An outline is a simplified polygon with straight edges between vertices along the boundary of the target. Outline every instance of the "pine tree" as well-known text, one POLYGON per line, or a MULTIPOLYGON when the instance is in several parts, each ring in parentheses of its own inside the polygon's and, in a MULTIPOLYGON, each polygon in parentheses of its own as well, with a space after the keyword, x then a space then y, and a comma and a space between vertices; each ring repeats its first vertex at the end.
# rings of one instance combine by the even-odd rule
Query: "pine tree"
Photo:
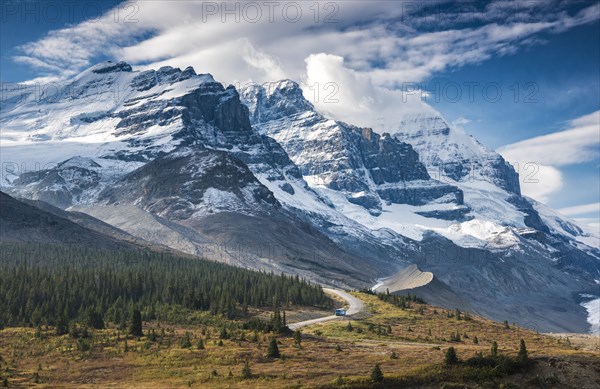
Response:
POLYGON ((64 318, 64 316, 60 316, 56 324, 56 335, 60 336, 68 333, 68 323, 64 318))
POLYGON ((398 357, 395 351, 392 351, 391 356, 390 354, 390 359, 398 359, 398 357))
POLYGON ((223 326, 220 333, 219 338, 220 339, 228 339, 229 337, 229 335, 225 326, 223 326))
POLYGON ((180 347, 183 348, 191 348, 192 344, 191 345, 190 333, 188 332, 187 331, 184 335, 184 337, 180 339, 180 347))
POLYGON ((473 340, 474 345, 475 344, 478 344, 478 342, 479 344, 478 339, 476 335, 473 340))
POLYGON ((273 329, 273 332, 281 334, 285 333, 287 330, 285 314, 285 311, 283 314, 283 318, 281 312, 279 309, 276 309, 271 317, 271 323, 270 323, 273 329))
POLYGON ((491 349, 491 355, 492 357, 496 357, 498 354, 498 345, 496 341, 493 341, 491 349))
POLYGON ((199 339, 197 342, 196 347, 197 345, 198 350, 203 350, 205 348, 203 339, 199 339))
POLYGON ((302 338, 302 334, 301 334, 300 330, 298 330, 294 332, 293 337, 295 344, 300 347, 301 345, 302 338))
POLYGON ((271 337, 267 348, 267 357, 272 358, 280 358, 280 354, 276 339, 275 337, 271 337))
POLYGON ((155 342, 157 339, 156 333, 154 329, 152 328, 151 328, 147 336, 149 341, 155 342))
POLYGON ((520 346, 518 354, 518 360, 522 362, 523 362, 527 361, 528 357, 528 350, 527 352, 525 341, 522 339, 520 339, 520 346))
POLYGON ((248 379, 252 378, 252 372, 248 360, 246 360, 243 367, 241 374, 243 379, 248 379))
POLYGON ((139 337, 143 336, 142 328, 142 324, 141 313, 138 309, 134 309, 133 312, 129 329, 129 334, 135 336, 139 337))
POLYGON ((379 364, 376 364, 372 370, 371 373, 371 380, 376 383, 380 383, 383 382, 384 378, 384 376, 379 364))
POLYGON ((98 311, 91 309, 88 310, 87 321, 87 325, 95 329, 103 329, 105 328, 105 324, 101 314, 98 311))
POLYGON ((447 366, 457 365, 459 361, 455 350, 454 347, 449 347, 446 352, 444 361, 447 366))
POLYGON ((348 332, 352 332, 353 331, 353 327, 350 320, 349 322, 348 320, 348 323, 346 327, 346 329, 348 332))

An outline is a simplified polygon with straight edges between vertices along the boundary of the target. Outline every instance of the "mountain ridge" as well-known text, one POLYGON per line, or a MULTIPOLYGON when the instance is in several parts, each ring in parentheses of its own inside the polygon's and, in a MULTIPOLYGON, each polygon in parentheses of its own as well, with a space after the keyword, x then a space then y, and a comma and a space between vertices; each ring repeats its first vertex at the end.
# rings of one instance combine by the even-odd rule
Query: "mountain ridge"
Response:
POLYGON ((498 320, 527 317, 549 330, 582 330, 587 326, 585 310, 576 295, 590 292, 600 278, 599 251, 592 236, 520 194, 517 173, 500 156, 449 126, 441 117, 425 117, 389 135, 331 119, 316 111, 297 83, 288 80, 272 83, 268 92, 264 86, 225 87, 208 75, 170 67, 140 72, 125 63, 108 62, 94 66, 62 84, 69 93, 36 98, 29 89, 4 101, 1 108, 3 177, 2 188, 12 194, 87 213, 134 236, 199 255, 209 246, 221 248, 214 258, 241 266, 299 274, 320 283, 341 287, 366 287, 413 264, 434 274, 441 290, 460 295, 473 307, 498 320), (21 163, 50 150, 37 171, 23 171, 21 163), (552 299, 565 305, 564 314, 553 313, 552 299), (483 293, 477 289, 487 284, 496 287, 496 294, 483 293), (440 149, 447 139, 453 140, 452 153, 440 149), (521 301, 529 283, 528 301, 521 301))

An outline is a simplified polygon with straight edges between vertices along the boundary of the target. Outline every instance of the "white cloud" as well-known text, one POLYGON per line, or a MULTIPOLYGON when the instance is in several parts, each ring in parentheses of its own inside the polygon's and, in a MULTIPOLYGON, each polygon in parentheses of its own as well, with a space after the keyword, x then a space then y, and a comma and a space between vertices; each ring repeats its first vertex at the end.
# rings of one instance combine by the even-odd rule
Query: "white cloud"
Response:
POLYGON ((225 83, 251 79, 257 82, 272 81, 283 76, 299 80, 305 76, 304 60, 312 54, 323 53, 344 57, 344 67, 368 76, 372 85, 396 87, 405 82, 420 82, 439 71, 483 61, 493 56, 514 52, 522 46, 536 41, 535 36, 542 32, 559 32, 598 19, 599 5, 594 4, 570 16, 561 2, 547 7, 535 2, 519 2, 518 9, 494 2, 477 12, 467 8, 446 9, 443 15, 436 15, 436 2, 402 2, 391 8, 387 1, 322 3, 317 16, 313 2, 278 3, 272 14, 265 5, 260 6, 262 16, 257 22, 243 3, 136 1, 135 23, 129 23, 122 17, 115 23, 115 11, 110 11, 98 19, 51 32, 41 39, 19 47, 22 53, 14 59, 37 68, 47 76, 69 76, 88 66, 99 56, 109 55, 115 60, 126 60, 133 65, 146 66, 169 64, 180 66, 194 66, 198 72, 209 72, 225 83), (285 6, 299 3, 302 16, 298 22, 292 23, 288 19, 292 12, 284 12, 285 6), (237 15, 223 13, 222 5, 229 8, 238 5, 237 15), (464 24, 451 22, 466 19, 473 22, 463 29, 464 24), (331 16, 335 23, 324 23, 326 16, 331 16), (497 10, 510 10, 509 18, 497 10))
POLYGON ((563 213, 564 215, 571 216, 583 215, 593 213, 600 213, 600 201, 595 203, 585 204, 559 209, 559 212, 563 213))
POLYGON ((525 140, 500 148, 499 152, 508 159, 515 162, 520 161, 535 162, 540 164, 555 165, 559 166, 586 162, 598 158, 600 142, 600 110, 570 121, 570 127, 565 130, 525 140))
MULTIPOLYGON (((596 236, 600 236, 600 223, 598 219, 599 218, 576 218, 572 220, 575 220, 578 224, 578 225, 584 229, 584 231, 585 231, 596 236)), ((600 246, 600 239, 596 244, 596 246, 600 246)))
POLYGON ((472 121, 468 119, 461 116, 452 122, 452 125, 456 127, 460 127, 471 122, 472 121))
POLYGON ((51 31, 42 39, 22 45, 19 49, 23 54, 15 58, 16 62, 25 63, 44 71, 50 71, 65 76, 71 76, 83 68, 90 65, 90 60, 96 56, 110 54, 117 46, 130 44, 138 36, 148 31, 133 23, 116 23, 112 12, 109 12, 97 20, 86 21, 71 27, 51 31))
POLYGON ((308 56, 306 60, 306 77, 303 88, 306 97, 316 106, 318 110, 336 119, 360 126, 370 127, 380 132, 390 132, 397 129, 405 115, 426 112, 438 114, 433 108, 421 101, 420 94, 406 93, 396 90, 391 90, 375 85, 368 74, 358 72, 346 67, 343 57, 321 53, 308 56))
MULTIPOLYGON (((523 194, 543 203, 548 203, 552 194, 562 189, 564 185, 563 175, 560 170, 554 167, 537 163, 526 162, 518 163, 521 191, 523 194)), ((513 160, 508 161, 513 162, 513 166, 517 167, 513 160)))
POLYGON ((562 188, 562 174, 557 167, 583 163, 593 161, 599 157, 600 145, 600 110, 570 121, 565 130, 528 139, 501 147, 497 150, 504 158, 519 167, 522 184, 522 190, 524 194, 542 202, 547 201, 550 195, 562 188))
POLYGON ((245 62, 256 69, 263 71, 265 76, 269 77, 274 80, 286 78, 286 74, 279 60, 254 47, 248 39, 243 39, 243 48, 242 57, 245 62))

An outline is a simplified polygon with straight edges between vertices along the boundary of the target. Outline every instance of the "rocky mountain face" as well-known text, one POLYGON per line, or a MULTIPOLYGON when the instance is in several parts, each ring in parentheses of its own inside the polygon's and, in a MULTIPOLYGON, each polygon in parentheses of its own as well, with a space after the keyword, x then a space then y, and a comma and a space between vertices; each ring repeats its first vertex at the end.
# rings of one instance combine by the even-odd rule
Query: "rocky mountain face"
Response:
POLYGON ((203 215, 221 212, 233 212, 251 215, 269 215, 281 207, 271 192, 256 179, 247 166, 230 154, 220 151, 183 148, 157 158, 117 181, 98 195, 98 202, 111 204, 118 203, 132 203, 144 210, 170 220, 185 220, 196 215, 203 215))
POLYGON ((86 201, 88 196, 99 189, 102 185, 101 166, 89 158, 85 158, 77 156, 61 162, 50 168, 37 171, 29 171, 22 174, 13 182, 15 189, 13 193, 25 198, 36 200, 41 200, 54 205, 58 207, 65 208, 73 204, 86 201))
MULTIPOLYGON (((324 117, 303 96, 299 85, 289 79, 279 82, 247 86, 240 91, 243 100, 249 108, 253 126, 260 133, 268 135, 281 144, 314 190, 325 194, 342 193, 346 201, 363 206, 371 215, 378 216, 383 212, 401 213, 406 210, 413 215, 423 216, 430 220, 419 220, 426 231, 434 230, 460 245, 465 242, 456 239, 455 232, 475 238, 468 243, 483 246, 497 239, 498 227, 507 226, 505 237, 510 240, 510 234, 528 234, 530 229, 549 234, 549 228, 530 200, 521 196, 518 175, 514 168, 499 155, 459 129, 450 127, 441 116, 432 114, 430 108, 418 115, 406 116, 394 134, 379 134, 368 128, 360 128, 324 117), (435 219, 461 223, 457 225, 436 223, 435 219), (414 206, 394 208, 394 204, 414 206)), ((370 218, 365 219, 372 225, 385 225, 370 218)), ((423 230, 411 236, 421 238, 423 230)), ((401 234, 408 231, 392 226, 401 234)), ((578 238, 586 238, 581 229, 578 238)))
MULTIPOLYGON (((441 117, 424 110, 423 114, 405 118, 393 134, 378 134, 367 128, 360 128, 324 117, 305 99, 297 83, 287 81, 247 86, 240 93, 249 110, 254 128, 278 141, 297 165, 310 186, 356 222, 376 231, 384 230, 414 239, 418 242, 416 252, 410 250, 411 261, 432 272, 443 287, 427 287, 427 298, 445 305, 453 304, 499 318, 502 314, 512 317, 525 314, 532 320, 550 328, 584 312, 581 306, 567 302, 574 289, 594 290, 598 277, 599 253, 597 245, 587 246, 594 238, 580 231, 573 234, 552 232, 544 212, 540 213, 531 200, 521 196, 518 173, 500 155, 482 145, 459 129, 450 127, 441 117), (570 307, 560 314, 560 308, 545 309, 543 315, 533 314, 541 306, 556 306, 558 300, 570 307), (518 306, 526 294, 529 301, 518 306), (500 308, 496 301, 504 301, 500 308)), ((553 225, 573 224, 562 219, 553 225)), ((580 330, 588 323, 581 323, 580 330)))
POLYGON ((431 175, 442 179, 446 177, 455 182, 481 180, 487 181, 510 193, 520 196, 519 177, 513 167, 498 154, 482 145, 476 140, 459 129, 450 127, 440 116, 434 116, 421 114, 404 118, 398 130, 393 135, 397 139, 410 143, 419 154, 421 160, 426 166, 431 175))
POLYGON ((248 110, 233 87, 224 88, 209 75, 197 75, 191 67, 183 70, 165 67, 156 71, 134 72, 125 64, 102 63, 91 68, 64 85, 65 94, 40 101, 27 94, 3 116, 9 138, 23 139, 34 146, 52 145, 54 159, 69 158, 62 162, 50 164, 41 162, 47 169, 12 173, 15 177, 6 188, 13 194, 88 213, 139 237, 198 255, 239 265, 301 274, 309 278, 346 285, 367 285, 377 272, 373 269, 365 270, 356 266, 358 259, 340 248, 327 236, 307 222, 310 213, 297 215, 284 209, 275 195, 305 204, 315 203, 323 209, 331 209, 306 184, 296 166, 277 142, 252 130, 248 110), (33 135, 23 127, 22 116, 32 112, 41 117, 33 135), (207 228, 207 224, 220 225, 221 229, 207 228))
POLYGON ((395 204, 424 205, 433 202, 463 205, 462 191, 456 187, 432 180, 410 143, 401 142, 387 134, 380 135, 369 128, 360 128, 325 118, 303 97, 302 91, 297 83, 288 80, 277 83, 270 83, 265 86, 249 85, 241 91, 244 101, 251 109, 251 120, 257 131, 275 139, 284 149, 301 170, 303 176, 330 189, 343 193, 349 202, 362 206, 375 216, 381 214, 382 203, 395 204))
POLYGON ((298 274, 320 283, 342 287, 372 287, 380 278, 393 276, 412 263, 433 274, 435 282, 423 289, 430 301, 454 308, 468 309, 499 320, 535 322, 541 330, 584 331, 588 326, 580 294, 592 294, 600 275, 600 254, 596 239, 548 208, 520 195, 518 175, 500 156, 432 114, 408 117, 393 134, 383 134, 322 116, 305 98, 297 83, 287 80, 242 88, 225 87, 208 74, 168 67, 140 72, 123 62, 94 65, 50 94, 27 87, 6 91, 0 108, 2 131, 2 189, 16 196, 49 203, 59 208, 91 215, 107 224, 91 223, 104 231, 111 226, 135 238, 240 266, 298 274))

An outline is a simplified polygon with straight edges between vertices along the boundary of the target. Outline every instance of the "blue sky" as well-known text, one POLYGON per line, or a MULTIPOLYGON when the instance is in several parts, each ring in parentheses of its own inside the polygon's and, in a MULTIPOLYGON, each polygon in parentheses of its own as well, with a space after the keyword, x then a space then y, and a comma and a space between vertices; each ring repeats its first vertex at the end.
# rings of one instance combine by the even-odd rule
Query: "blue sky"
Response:
MULTIPOLYGON (((508 144, 562 130, 570 120, 597 111, 600 105, 600 53, 599 44, 600 28, 597 22, 577 27, 560 34, 546 34, 541 37, 545 42, 524 49, 515 54, 494 58, 479 64, 465 66, 458 69, 437 74, 426 82, 432 88, 450 81, 463 86, 464 97, 456 102, 452 102, 453 94, 437 103, 433 97, 427 101, 443 113, 447 120, 452 121, 462 118, 469 120, 462 127, 484 144, 495 149, 508 144), (486 100, 483 96, 483 87, 488 84, 498 84, 503 94, 497 102, 492 96, 486 100), (480 87, 474 87, 474 98, 471 103, 467 95, 468 89, 463 84, 476 81, 480 87)), ((562 166, 563 188, 548 195, 546 202, 556 208, 562 208, 577 204, 587 204, 598 202, 600 184, 598 162, 597 157, 587 162, 562 166)), ((495 87, 489 87, 490 93, 495 93, 495 87)), ((598 212, 587 216, 598 216, 598 212)))
MULTIPOLYGON (((597 125, 600 106, 600 4, 596 1, 499 1, 454 3, 443 1, 415 2, 325 2, 315 9, 313 2, 300 2, 300 18, 297 9, 284 2, 271 10, 261 2, 254 8, 229 4, 230 12, 222 9, 220 3, 176 1, 164 4, 158 1, 129 2, 77 0, 66 2, 2 1, 0 80, 4 82, 50 82, 72 76, 88 66, 105 59, 124 60, 139 68, 169 65, 184 67, 192 64, 198 72, 209 72, 224 83, 261 82, 285 78, 297 79, 305 88, 330 81, 338 86, 340 99, 337 105, 317 105, 338 118, 352 122, 358 108, 373 102, 391 101, 382 119, 392 126, 396 101, 388 93, 415 84, 429 92, 426 101, 449 121, 464 129, 486 145, 498 150, 509 159, 540 163, 539 183, 524 188, 524 192, 574 217, 598 223, 600 190, 598 148, 600 134, 597 125), (486 85, 489 92, 501 91, 503 96, 496 101, 482 93, 486 85), (452 87, 461 87, 461 97, 455 100, 452 87), (557 160, 548 150, 566 157, 557 160), (472 102, 469 97, 469 82, 474 93, 472 102), (558 132, 565 136, 547 137, 558 132), (515 102, 515 87, 520 93, 515 102)), ((375 126, 383 113, 364 111, 356 124, 375 126)), ((402 110, 418 109, 407 103, 402 110)))
POLYGON ((23 54, 19 47, 29 42, 37 41, 51 31, 64 28, 81 22, 85 20, 96 19, 120 3, 121 2, 109 0, 103 1, 81 1, 53 2, 1 0, 0 5, 0 45, 1 49, 0 58, 0 77, 3 82, 16 82, 29 80, 40 76, 40 69, 30 66, 17 66, 13 58, 23 54))

